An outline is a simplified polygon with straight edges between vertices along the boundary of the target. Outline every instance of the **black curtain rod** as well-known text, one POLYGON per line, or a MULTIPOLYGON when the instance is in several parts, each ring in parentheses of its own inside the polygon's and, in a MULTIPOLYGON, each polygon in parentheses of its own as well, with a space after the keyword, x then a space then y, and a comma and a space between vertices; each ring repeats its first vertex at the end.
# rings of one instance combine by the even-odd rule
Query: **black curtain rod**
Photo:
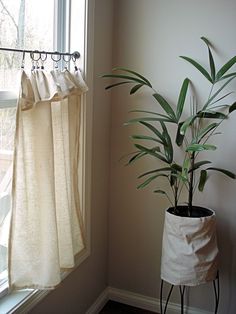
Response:
POLYGON ((0 50, 5 51, 19 52, 26 53, 30 53, 31 57, 32 57, 33 54, 41 54, 52 55, 67 56, 71 56, 72 58, 79 59, 80 57, 80 53, 78 51, 72 52, 74 53, 69 53, 54 51, 55 52, 50 51, 46 51, 32 50, 22 49, 4 48, 0 47, 0 50))

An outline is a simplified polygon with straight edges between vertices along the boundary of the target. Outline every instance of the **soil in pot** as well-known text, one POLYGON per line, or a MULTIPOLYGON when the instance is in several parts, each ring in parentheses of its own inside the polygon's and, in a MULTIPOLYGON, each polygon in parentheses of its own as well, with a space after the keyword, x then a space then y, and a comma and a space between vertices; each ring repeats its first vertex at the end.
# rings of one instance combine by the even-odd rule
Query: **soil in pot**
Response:
MULTIPOLYGON (((191 218, 197 218, 204 217, 208 217, 213 215, 213 212, 210 210, 206 208, 198 206, 192 206, 192 213, 191 218)), ((170 207, 167 211, 172 214, 178 216, 185 217, 189 217, 188 212, 188 206, 186 205, 179 205, 177 208, 176 213, 174 207, 170 207)))

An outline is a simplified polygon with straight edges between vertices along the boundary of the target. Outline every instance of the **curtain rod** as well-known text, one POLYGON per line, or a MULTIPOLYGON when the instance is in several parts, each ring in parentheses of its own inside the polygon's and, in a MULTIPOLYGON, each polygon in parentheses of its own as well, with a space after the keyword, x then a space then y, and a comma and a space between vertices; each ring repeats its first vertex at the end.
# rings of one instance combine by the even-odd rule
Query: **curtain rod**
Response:
POLYGON ((0 50, 5 51, 19 52, 26 53, 30 53, 31 57, 34 54, 40 54, 53 55, 66 56, 70 56, 76 58, 74 59, 79 59, 80 57, 80 53, 77 51, 76 51, 72 53, 66 52, 68 53, 55 51, 54 52, 50 51, 44 51, 34 50, 20 49, 6 48, 0 47, 0 50))

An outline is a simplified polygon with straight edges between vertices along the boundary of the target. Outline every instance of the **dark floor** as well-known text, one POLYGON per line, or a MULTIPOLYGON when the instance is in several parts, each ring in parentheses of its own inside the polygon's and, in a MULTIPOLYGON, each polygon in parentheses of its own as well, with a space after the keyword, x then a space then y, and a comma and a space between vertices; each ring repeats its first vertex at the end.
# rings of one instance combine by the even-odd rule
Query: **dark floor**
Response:
POLYGON ((112 301, 108 301, 108 302, 105 306, 100 312, 100 314, 153 314, 154 312, 149 311, 126 305, 116 302, 112 301))

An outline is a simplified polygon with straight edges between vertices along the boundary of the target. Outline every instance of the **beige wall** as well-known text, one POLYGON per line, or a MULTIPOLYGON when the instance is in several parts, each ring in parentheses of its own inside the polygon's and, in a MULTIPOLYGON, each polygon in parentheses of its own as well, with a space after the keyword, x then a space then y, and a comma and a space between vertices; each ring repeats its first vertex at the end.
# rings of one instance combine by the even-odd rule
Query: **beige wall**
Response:
MULTIPOLYGON (((138 70, 151 79, 155 87, 171 101, 176 100, 179 86, 186 75, 194 81, 197 90, 201 89, 201 99, 205 96, 208 90, 207 83, 190 66, 177 57, 182 54, 195 57, 199 60, 206 60, 207 51, 199 39, 203 34, 215 43, 218 56, 217 61, 225 60, 235 54, 236 49, 235 30, 235 20, 236 4, 235 0, 170 0, 116 0, 114 10, 114 31, 112 35, 113 13, 112 0, 96 0, 95 19, 94 102, 93 142, 92 197, 91 230, 91 256, 53 292, 34 309, 31 313, 75 313, 84 314, 86 310, 95 300, 107 285, 158 298, 159 294, 159 276, 163 219, 163 212, 168 203, 148 190, 136 191, 136 176, 148 166, 144 161, 132 167, 124 167, 119 160, 120 156, 133 150, 128 138, 130 130, 121 126, 130 116, 127 111, 150 101, 146 92, 130 98, 125 88, 114 91, 112 95, 112 124, 110 129, 110 94, 104 92, 104 82, 97 77, 102 73, 110 72, 113 40, 113 64, 125 66, 138 70), (110 186, 108 184, 109 140, 111 147, 111 169, 110 186), (110 194, 110 208, 108 217, 108 200, 110 194)), ((212 176, 213 181, 209 183, 204 195, 197 195, 196 201, 217 210, 219 242, 221 253, 221 295, 220 314, 234 314, 236 310, 236 251, 235 244, 236 230, 235 197, 236 184, 220 176, 212 176)), ((235 124, 236 114, 232 114, 232 119, 224 129, 224 134, 220 139, 218 152, 212 156, 218 167, 227 167, 236 173, 236 157, 235 138, 235 124)), ((212 306, 211 299, 213 292, 211 285, 191 289, 189 301, 192 305, 209 311, 212 306)), ((176 295, 172 301, 179 302, 176 295)), ((235 90, 236 82, 230 86, 235 90)))
MULTIPOLYGON (((215 44, 217 55, 216 62, 223 62, 235 55, 236 49, 235 29, 236 25, 236 0, 170 0, 116 0, 115 5, 115 20, 113 66, 126 66, 142 73, 148 77, 161 94, 165 95, 169 101, 175 101, 178 96, 178 91, 183 79, 187 76, 193 81, 201 100, 206 98, 210 85, 191 66, 177 56, 186 55, 194 57, 200 61, 207 62, 207 51, 200 38, 203 34, 215 44)), ((113 91, 112 106, 111 159, 111 176, 109 230, 109 285, 118 288, 157 298, 159 297, 161 242, 164 214, 164 209, 169 205, 164 199, 152 193, 150 189, 136 191, 137 177, 144 169, 152 168, 152 163, 143 161, 131 167, 123 167, 119 159, 124 154, 133 150, 128 138, 130 127, 122 127, 123 122, 131 118, 127 111, 143 104, 156 107, 146 91, 136 96, 129 97, 127 88, 123 87, 113 91)), ((219 244, 221 255, 220 267, 221 279, 221 291, 220 314, 236 313, 236 248, 235 244, 236 232, 236 213, 235 209, 236 197, 236 183, 231 181, 220 175, 212 175, 212 179, 208 184, 204 194, 197 194, 195 201, 215 209, 217 213, 219 244)), ((216 162, 217 167, 227 167, 236 173, 236 156, 235 133, 236 114, 234 113, 223 129, 224 133, 216 142, 219 150, 208 157, 216 162)), ((197 307, 207 310, 212 310, 213 289, 211 285, 205 285, 200 287, 191 289, 189 299, 191 306, 197 307)), ((236 90, 236 82, 231 84, 231 89, 236 90)), ((178 302, 179 298, 175 296, 172 302, 178 302)))
POLYGON ((111 65, 111 52, 113 13, 113 1, 109 0, 95 0, 95 12, 94 55, 94 116, 90 126, 93 128, 93 137, 92 186, 91 223, 91 255, 86 261, 63 282, 61 286, 54 291, 48 296, 30 312, 34 314, 53 314, 55 313, 84 314, 86 311, 107 286, 107 238, 108 183, 109 159, 110 152, 109 147, 110 123, 110 95, 104 92, 103 83, 99 77, 102 71, 110 71, 111 65))

